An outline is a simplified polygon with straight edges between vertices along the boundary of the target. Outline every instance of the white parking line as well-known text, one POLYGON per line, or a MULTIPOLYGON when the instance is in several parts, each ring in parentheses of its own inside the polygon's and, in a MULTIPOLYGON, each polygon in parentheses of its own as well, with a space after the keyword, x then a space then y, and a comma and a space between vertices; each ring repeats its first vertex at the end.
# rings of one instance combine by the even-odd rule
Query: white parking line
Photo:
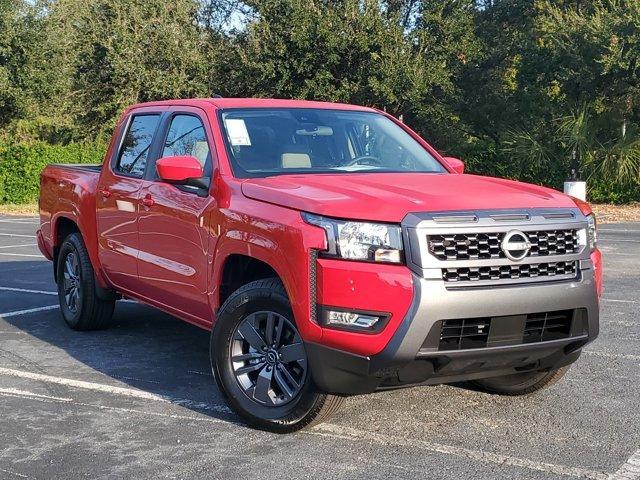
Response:
POLYGON ((6 246, 0 246, 0 249, 14 248, 25 247, 37 246, 37 244, 33 243, 31 244, 12 245, 6 246))
POLYGON ((187 415, 171 414, 134 409, 121 407, 117 407, 80 402, 71 399, 69 402, 53 399, 56 397, 48 398, 42 396, 38 396, 31 392, 25 391, 22 393, 4 392, 0 391, 0 396, 5 396, 31 399, 46 403, 70 403, 77 406, 82 406, 112 411, 140 414, 146 415, 163 417, 167 418, 209 422, 214 423, 229 423, 229 421, 207 416, 201 416, 199 417, 187 415))
POLYGON ((29 238, 36 238, 36 236, 34 235, 15 234, 4 233, 0 233, 0 236, 16 237, 29 238))
POLYGON ((32 293, 48 295, 59 295, 55 292, 36 290, 19 288, 9 287, 4 287, 0 286, 0 291, 11 291, 25 293, 32 293))
POLYGON ((14 220, 0 219, 0 223, 9 223, 20 224, 31 225, 39 223, 39 219, 16 219, 14 220))
POLYGON ((22 254, 10 253, 6 253, 2 252, 4 253, 0 253, 0 255, 5 256, 24 257, 30 257, 41 258, 41 259, 45 258, 43 255, 39 254, 22 254))
POLYGON ((610 480, 635 480, 640 479, 640 450, 638 450, 613 474, 610 476, 610 480))
POLYGON ((24 475, 10 470, 0 469, 0 472, 9 474, 10 475, 22 478, 30 478, 26 475, 24 475))
POLYGON ((59 308, 59 305, 55 304, 57 305, 52 305, 23 310, 0 313, 0 319, 5 319, 10 317, 45 311, 51 310, 59 308))
MULTIPOLYGON (((560 475, 598 480, 609 480, 610 476, 604 473, 586 469, 535 461, 506 455, 428 442, 419 439, 390 436, 331 424, 322 424, 305 433, 352 441, 362 439, 381 444, 403 446, 414 448, 416 447, 432 452, 462 457, 481 462, 518 467, 560 475)), ((140 390, 52 376, 0 367, 0 374, 13 377, 63 385, 70 387, 148 400, 174 403, 182 406, 228 413, 232 411, 224 405, 210 404, 158 395, 140 390)), ((81 403, 72 400, 73 405, 84 405, 89 407, 176 418, 200 420, 196 417, 192 417, 141 411, 140 410, 81 403)), ((41 401, 48 401, 31 395, 28 397, 41 401)), ((222 421, 215 419, 207 419, 211 421, 222 421)))
POLYGON ((224 405, 211 404, 184 399, 176 398, 164 395, 155 394, 141 390, 71 379, 6 368, 0 366, 0 375, 8 376, 62 385, 73 388, 95 391, 146 400, 158 401, 167 403, 171 403, 195 409, 215 411, 225 413, 231 413, 230 409, 224 405))
POLYGON ((560 475, 598 480, 609 480, 609 474, 581 468, 534 461, 506 455, 429 442, 415 438, 405 438, 370 432, 332 424, 320 424, 307 433, 321 436, 326 435, 353 441, 362 439, 385 445, 389 444, 414 448, 418 447, 424 450, 456 456, 478 461, 484 463, 489 463, 519 467, 560 475))
POLYGON ((639 303, 639 302, 635 300, 631 300, 613 299, 604 297, 600 299, 603 301, 617 303, 630 303, 632 304, 639 303))
POLYGON ((0 394, 15 395, 22 396, 35 397, 45 399, 54 400, 62 402, 71 402, 72 400, 71 398, 57 397, 39 394, 32 392, 17 389, 13 388, 0 388, 0 394))

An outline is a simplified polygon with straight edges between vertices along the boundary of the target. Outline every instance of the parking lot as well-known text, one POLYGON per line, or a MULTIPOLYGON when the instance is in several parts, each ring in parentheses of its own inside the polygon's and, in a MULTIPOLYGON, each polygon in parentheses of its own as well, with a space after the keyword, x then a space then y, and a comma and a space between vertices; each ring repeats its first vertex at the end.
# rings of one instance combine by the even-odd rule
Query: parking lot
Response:
POLYGON ((553 478, 640 479, 640 223, 601 225, 599 241, 605 256, 605 292, 602 304, 600 337, 586 351, 561 382, 535 396, 508 398, 479 393, 464 385, 417 388, 351 398, 331 421, 300 434, 281 436, 249 429, 225 406, 210 373, 208 355, 208 333, 149 307, 130 301, 118 302, 112 329, 86 333, 69 331, 60 317, 50 263, 41 256, 35 244, 36 217, 0 217, 0 478, 279 478, 344 478, 383 479, 498 478, 549 479, 553 478))

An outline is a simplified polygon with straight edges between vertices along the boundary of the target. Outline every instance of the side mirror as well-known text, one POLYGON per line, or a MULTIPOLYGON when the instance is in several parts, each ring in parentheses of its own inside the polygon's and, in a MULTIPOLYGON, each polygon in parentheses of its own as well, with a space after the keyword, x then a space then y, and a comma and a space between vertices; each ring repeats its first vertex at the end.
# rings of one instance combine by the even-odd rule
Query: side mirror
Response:
POLYGON ((191 156, 168 156, 157 160, 156 167, 160 178, 170 183, 186 184, 189 179, 199 179, 203 177, 204 173, 203 167, 195 157, 191 156))
POLYGON ((457 158, 453 157, 444 157, 444 159, 448 164, 455 172, 459 174, 463 174, 465 166, 463 161, 457 158))

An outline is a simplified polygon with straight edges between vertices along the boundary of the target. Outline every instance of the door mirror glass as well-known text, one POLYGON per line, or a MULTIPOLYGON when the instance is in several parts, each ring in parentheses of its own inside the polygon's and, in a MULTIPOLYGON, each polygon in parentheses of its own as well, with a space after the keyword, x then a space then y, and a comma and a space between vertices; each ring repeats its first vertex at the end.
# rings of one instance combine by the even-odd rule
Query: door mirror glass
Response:
POLYGON ((164 181, 171 183, 182 184, 186 184, 193 179, 201 179, 204 175, 204 170, 199 160, 193 156, 168 156, 157 160, 156 165, 159 177, 164 181))
POLYGON ((444 157, 444 159, 448 164, 455 172, 459 174, 463 174, 465 166, 463 161, 457 158, 453 157, 444 157))

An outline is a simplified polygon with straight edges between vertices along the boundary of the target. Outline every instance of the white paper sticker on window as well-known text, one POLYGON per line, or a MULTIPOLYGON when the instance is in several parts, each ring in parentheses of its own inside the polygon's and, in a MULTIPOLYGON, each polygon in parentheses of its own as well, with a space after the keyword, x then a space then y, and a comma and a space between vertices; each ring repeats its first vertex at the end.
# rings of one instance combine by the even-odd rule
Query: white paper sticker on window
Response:
POLYGON ((244 120, 240 119, 225 119, 225 124, 229 139, 232 146, 251 146, 251 142, 244 120))

